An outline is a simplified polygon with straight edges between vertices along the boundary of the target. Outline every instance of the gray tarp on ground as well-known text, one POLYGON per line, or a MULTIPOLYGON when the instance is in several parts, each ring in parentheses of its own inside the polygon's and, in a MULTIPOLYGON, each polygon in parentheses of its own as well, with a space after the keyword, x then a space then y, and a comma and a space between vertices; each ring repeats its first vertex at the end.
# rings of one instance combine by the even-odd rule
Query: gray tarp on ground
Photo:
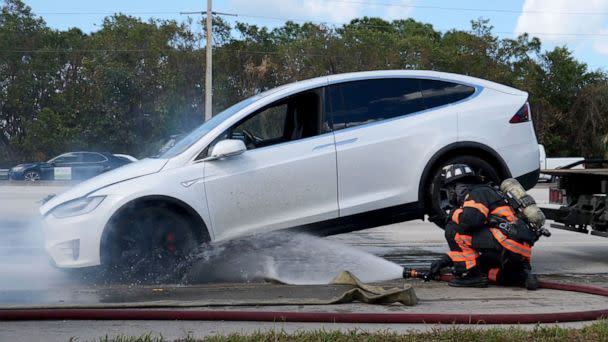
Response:
POLYGON ((412 306, 418 304, 418 299, 412 286, 404 283, 403 288, 384 288, 380 286, 374 286, 363 283, 351 273, 347 271, 342 271, 332 282, 332 284, 341 285, 350 285, 354 287, 351 290, 344 292, 343 296, 328 304, 346 303, 356 301, 372 304, 384 304, 401 303, 408 306, 412 306))
POLYGON ((342 272, 328 285, 301 285, 271 284, 215 284, 200 286, 172 286, 168 287, 134 286, 118 286, 59 291, 52 300, 48 300, 31 291, 5 290, 0 291, 0 298, 32 298, 30 303, 0 301, 0 309, 35 308, 152 308, 175 307, 258 306, 289 305, 322 305, 348 303, 356 301, 373 304, 388 304, 399 303, 410 306, 418 304, 418 299, 412 286, 406 283, 401 287, 386 288, 362 283, 349 272, 342 272))

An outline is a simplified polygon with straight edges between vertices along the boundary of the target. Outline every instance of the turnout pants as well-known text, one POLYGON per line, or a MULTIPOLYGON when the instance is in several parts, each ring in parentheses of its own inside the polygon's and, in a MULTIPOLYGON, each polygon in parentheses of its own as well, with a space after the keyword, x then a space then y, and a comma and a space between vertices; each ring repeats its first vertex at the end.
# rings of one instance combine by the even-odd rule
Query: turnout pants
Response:
POLYGON ((448 255, 453 262, 453 268, 456 275, 471 272, 479 272, 487 275, 490 281, 503 285, 515 285, 525 278, 524 269, 530 270, 530 258, 531 250, 529 246, 509 239, 497 229, 487 228, 472 231, 465 229, 453 222, 449 222, 445 229, 445 236, 450 249, 448 255))

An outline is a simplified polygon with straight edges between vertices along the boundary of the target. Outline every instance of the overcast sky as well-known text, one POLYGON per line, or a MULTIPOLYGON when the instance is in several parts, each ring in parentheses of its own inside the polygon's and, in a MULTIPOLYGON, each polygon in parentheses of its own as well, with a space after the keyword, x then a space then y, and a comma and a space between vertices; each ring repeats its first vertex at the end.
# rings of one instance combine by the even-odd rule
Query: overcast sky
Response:
MULTIPOLYGON (((543 39, 543 49, 551 49, 555 46, 567 45, 578 59, 588 64, 591 69, 600 68, 608 71, 608 0, 520 0, 498 1, 468 0, 453 1, 445 0, 243 0, 214 0, 214 11, 239 14, 238 18, 225 17, 230 21, 238 21, 267 26, 279 26, 287 19, 300 21, 327 22, 333 24, 345 23, 354 18, 364 16, 376 16, 387 20, 409 18, 432 24, 437 30, 460 29, 469 29, 471 20, 483 17, 491 20, 495 33, 502 37, 516 37, 518 33, 528 32, 543 39)), ((146 19, 150 17, 181 20, 187 18, 179 11, 194 11, 206 9, 206 0, 179 0, 175 1, 147 0, 105 0, 101 1, 63 0, 25 0, 35 13, 43 17, 49 26, 59 29, 78 27, 87 32, 96 31, 105 15, 120 12, 146 19)))

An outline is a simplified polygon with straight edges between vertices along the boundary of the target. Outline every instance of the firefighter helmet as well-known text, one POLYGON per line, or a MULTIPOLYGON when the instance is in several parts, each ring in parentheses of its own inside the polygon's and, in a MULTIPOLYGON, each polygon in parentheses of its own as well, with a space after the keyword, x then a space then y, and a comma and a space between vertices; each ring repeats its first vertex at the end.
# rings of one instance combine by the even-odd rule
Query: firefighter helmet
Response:
POLYGON ((444 184, 449 184, 458 181, 469 181, 467 182, 474 181, 478 183, 479 179, 476 174, 471 167, 465 164, 454 164, 446 167, 443 173, 444 184))

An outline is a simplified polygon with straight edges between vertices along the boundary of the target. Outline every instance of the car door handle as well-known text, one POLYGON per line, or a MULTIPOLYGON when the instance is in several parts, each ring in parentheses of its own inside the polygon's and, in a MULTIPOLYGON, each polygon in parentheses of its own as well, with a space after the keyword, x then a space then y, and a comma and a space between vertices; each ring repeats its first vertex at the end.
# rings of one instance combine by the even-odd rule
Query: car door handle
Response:
POLYGON ((359 139, 357 138, 352 138, 350 139, 345 140, 338 142, 336 142, 336 146, 345 145, 356 142, 359 139))
POLYGON ((359 139, 357 138, 352 138, 350 139, 349 139, 334 143, 330 143, 321 145, 319 145, 313 148, 313 151, 319 150, 325 148, 330 147, 336 145, 334 146, 344 145, 356 142, 359 139))
POLYGON ((315 151, 329 147, 332 147, 336 144, 332 143, 327 143, 329 144, 324 144, 316 146, 313 149, 313 151, 315 151))

